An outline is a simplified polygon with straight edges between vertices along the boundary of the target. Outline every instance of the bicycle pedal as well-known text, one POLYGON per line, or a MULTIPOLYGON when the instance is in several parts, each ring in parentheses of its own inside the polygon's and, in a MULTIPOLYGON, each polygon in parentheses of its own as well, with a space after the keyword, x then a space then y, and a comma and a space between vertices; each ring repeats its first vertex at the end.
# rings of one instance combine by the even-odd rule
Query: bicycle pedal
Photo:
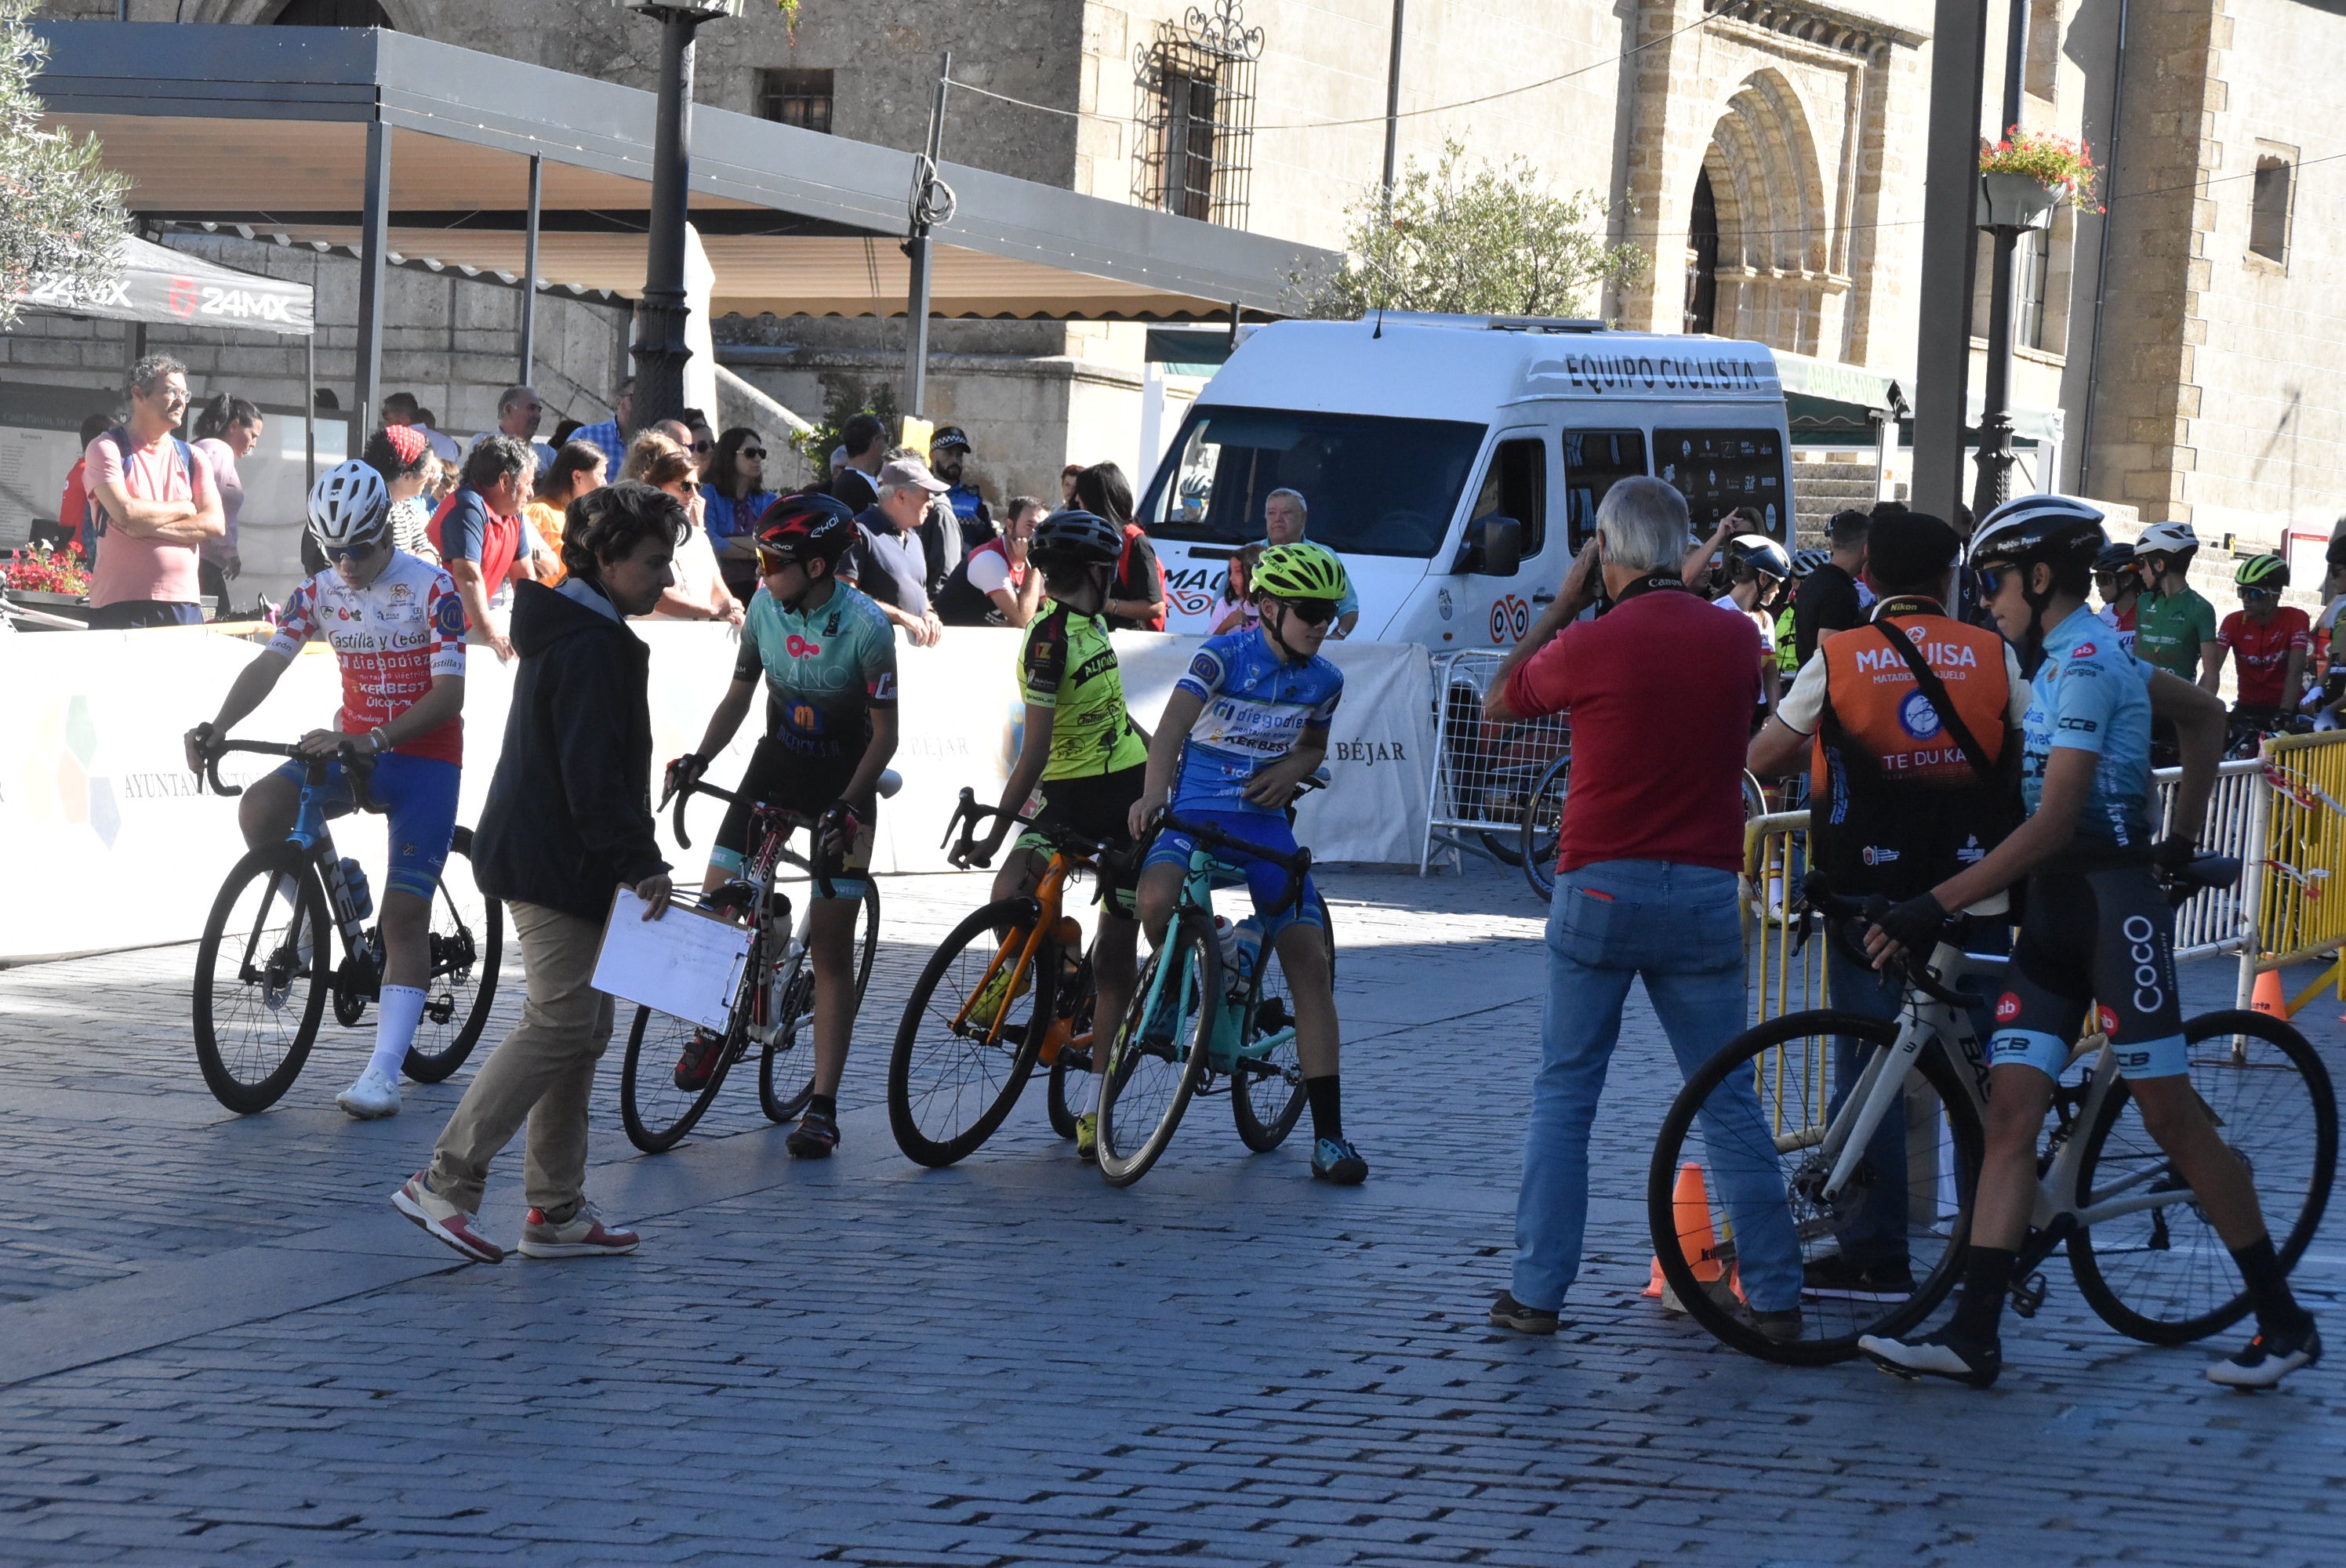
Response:
POLYGON ((2048 1287, 2045 1275, 2040 1271, 2030 1275, 2024 1280, 2014 1282, 2010 1288, 2012 1305, 2016 1315, 2024 1319, 2033 1319, 2046 1298, 2048 1287))

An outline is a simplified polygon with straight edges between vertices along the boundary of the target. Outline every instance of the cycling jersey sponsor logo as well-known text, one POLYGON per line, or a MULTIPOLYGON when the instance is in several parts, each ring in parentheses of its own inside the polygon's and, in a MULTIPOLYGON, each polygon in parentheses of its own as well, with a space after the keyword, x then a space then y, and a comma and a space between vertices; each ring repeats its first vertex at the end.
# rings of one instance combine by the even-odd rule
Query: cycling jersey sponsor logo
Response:
POLYGON ((2129 961, 2135 965, 2131 978, 2136 988, 2131 1000, 2137 1012, 2147 1015, 2157 1013, 2166 1003, 2156 927, 2148 918, 2138 914, 2130 916, 2122 923, 2121 933, 2129 945, 2129 961))
POLYGON ((818 656, 822 652, 821 645, 809 640, 799 635, 793 633, 786 639, 786 649, 790 657, 809 657, 818 656))
POLYGON ((2066 716, 2058 720, 2058 729, 2090 734, 2097 732, 2099 727, 2096 720, 2075 716, 2066 716))
POLYGON ((452 594, 443 598, 434 614, 434 629, 443 635, 453 637, 462 637, 465 628, 464 613, 461 600, 452 594))
POLYGON ((2086 642, 2076 646, 2072 650, 2072 658, 2084 658, 2093 657, 2097 651, 2096 644, 2086 642))
POLYGON ((1941 732, 1943 725, 1935 708, 1923 693, 1918 690, 1908 695, 1899 705, 1896 717, 1902 728, 1912 737, 1919 740, 1930 739, 1941 732))
POLYGON ((1888 864, 1897 861, 1901 857, 1900 851, 1890 848, 1868 845, 1862 850, 1862 860, 1868 865, 1888 864))
POLYGON ((883 671, 869 684, 868 693, 871 699, 876 701, 894 701, 896 697, 896 677, 893 671, 883 671))
POLYGON ((2115 1011, 2105 1004, 2097 1004, 2096 1013, 2097 1027, 2105 1036, 2115 1039, 2118 1031, 2118 1018, 2115 1011))
POLYGON ((1211 686, 1219 680, 1222 671, 1219 662, 1209 655, 1200 652, 1194 657, 1188 673, 1200 681, 1211 686))
POLYGON ((1995 1005, 1994 1015, 1998 1024, 2008 1024, 2017 1020, 2021 1014, 2022 1003, 2016 993, 2009 991, 2000 996, 1995 1005))
POLYGON ((819 737, 824 732, 825 725, 822 711, 813 704, 801 701, 788 704, 783 708, 783 718, 792 732, 808 737, 819 737))

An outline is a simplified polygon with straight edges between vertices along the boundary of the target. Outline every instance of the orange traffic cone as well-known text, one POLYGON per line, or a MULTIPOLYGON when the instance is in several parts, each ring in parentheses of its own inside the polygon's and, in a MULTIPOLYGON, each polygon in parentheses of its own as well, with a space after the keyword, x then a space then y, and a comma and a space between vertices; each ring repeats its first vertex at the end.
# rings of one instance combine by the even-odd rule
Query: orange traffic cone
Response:
POLYGON ((1648 1284, 1641 1294, 1646 1298, 1662 1298, 1666 1293, 1667 1285, 1657 1256, 1652 1259, 1648 1284))
POLYGON ((1682 1166, 1674 1186, 1673 1202, 1676 1227, 1681 1247, 1697 1281, 1705 1284, 1717 1282, 1723 1271, 1717 1257, 1717 1247, 1703 1176, 1699 1165, 1690 1161, 1682 1166))
POLYGON ((2267 970, 2259 973, 2254 983, 2251 1005, 2252 1011, 2286 1021, 2290 1015, 2282 978, 2279 970, 2267 970))

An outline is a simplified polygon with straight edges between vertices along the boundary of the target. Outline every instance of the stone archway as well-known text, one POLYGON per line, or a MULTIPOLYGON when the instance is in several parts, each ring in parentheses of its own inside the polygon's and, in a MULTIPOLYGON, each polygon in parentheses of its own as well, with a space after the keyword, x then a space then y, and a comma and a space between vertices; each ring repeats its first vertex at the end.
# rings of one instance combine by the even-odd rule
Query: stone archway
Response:
POLYGON ((1833 355, 1838 344, 1841 298, 1847 282, 1831 272, 1831 231, 1825 179, 1806 109, 1790 82, 1779 70, 1764 69, 1751 74, 1730 95, 1701 159, 1700 172, 1711 188, 1718 222, 1716 331, 1799 352, 1833 355))
MULTIPOLYGON (((424 25, 423 0, 342 0, 321 8, 315 20, 325 25, 387 26, 395 30, 430 34, 424 25)), ((288 10, 313 8, 315 0, 188 0, 185 21, 232 25, 268 25, 290 20, 288 10)), ((301 21, 312 22, 311 16, 302 15, 301 21)))

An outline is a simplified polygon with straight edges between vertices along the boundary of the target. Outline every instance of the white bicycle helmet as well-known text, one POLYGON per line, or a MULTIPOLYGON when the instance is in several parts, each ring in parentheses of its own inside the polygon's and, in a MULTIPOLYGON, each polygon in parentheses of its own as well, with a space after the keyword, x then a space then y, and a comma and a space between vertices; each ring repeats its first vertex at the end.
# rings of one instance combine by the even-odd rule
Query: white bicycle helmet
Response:
POLYGON ((1723 553, 1731 561, 1749 567, 1756 573, 1768 575, 1780 581, 1791 575, 1793 571, 1792 558, 1780 544, 1764 535, 1749 533, 1732 536, 1723 553))
POLYGON ((2137 539, 2135 546, 2136 559, 2141 560, 2154 555, 2163 555, 2187 559, 2200 545, 2191 525, 2184 523, 2165 522, 2152 524, 2137 539))
POLYGON ((1805 578, 1831 559, 1831 551, 1814 547, 1801 550, 1794 554, 1791 559, 1791 575, 1796 578, 1805 578))
POLYGON ((386 531, 390 502, 385 483, 375 468, 362 461, 347 459, 320 476, 311 490, 308 501, 309 530, 321 547, 327 550, 348 549, 370 543, 386 531))
POLYGON ((1970 543, 1965 558, 1966 568, 1975 570, 1987 565, 2052 559, 2076 549, 2090 558, 2105 546, 2104 513, 2086 500, 2045 492, 2015 497, 1993 510, 1980 524, 1970 543))

